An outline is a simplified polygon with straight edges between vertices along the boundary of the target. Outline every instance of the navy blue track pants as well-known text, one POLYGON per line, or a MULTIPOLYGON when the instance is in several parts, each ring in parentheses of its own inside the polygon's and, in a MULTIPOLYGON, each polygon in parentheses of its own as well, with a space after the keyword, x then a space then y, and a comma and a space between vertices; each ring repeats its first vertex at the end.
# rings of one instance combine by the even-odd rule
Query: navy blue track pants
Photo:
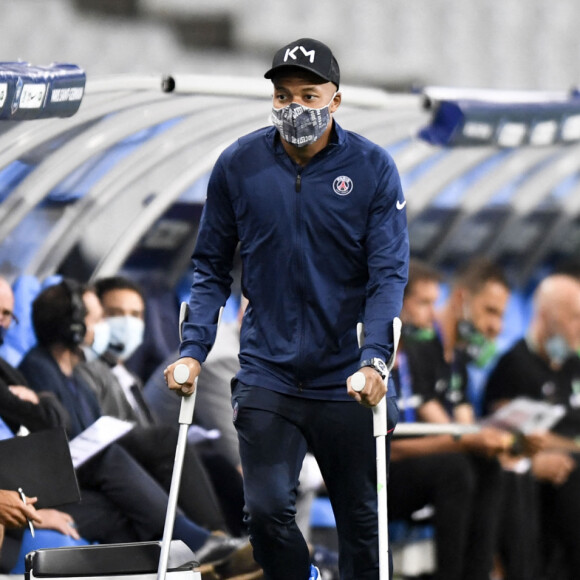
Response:
MULTIPOLYGON (((335 516, 339 542, 340 580, 378 580, 378 539, 375 441, 373 435, 371 410, 355 402, 317 400, 288 396, 263 388, 237 382, 234 387, 232 401, 243 469, 246 518, 256 561, 262 566, 266 580, 308 580, 310 563, 307 545, 295 521, 295 508, 299 475, 305 454, 309 449, 316 458, 322 473, 335 516)), ((390 397, 388 406, 390 427, 395 424, 398 414, 395 399, 390 397)))

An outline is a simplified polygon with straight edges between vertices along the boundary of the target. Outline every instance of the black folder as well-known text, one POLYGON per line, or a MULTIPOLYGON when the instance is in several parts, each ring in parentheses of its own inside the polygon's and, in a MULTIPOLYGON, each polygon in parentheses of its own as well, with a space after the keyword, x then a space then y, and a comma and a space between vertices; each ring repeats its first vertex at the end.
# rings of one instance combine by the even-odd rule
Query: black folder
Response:
POLYGON ((0 441, 0 489, 15 490, 22 489, 26 496, 39 498, 35 505, 37 509, 59 506, 80 501, 80 493, 65 431, 61 427, 37 432, 24 436, 18 436, 0 441))

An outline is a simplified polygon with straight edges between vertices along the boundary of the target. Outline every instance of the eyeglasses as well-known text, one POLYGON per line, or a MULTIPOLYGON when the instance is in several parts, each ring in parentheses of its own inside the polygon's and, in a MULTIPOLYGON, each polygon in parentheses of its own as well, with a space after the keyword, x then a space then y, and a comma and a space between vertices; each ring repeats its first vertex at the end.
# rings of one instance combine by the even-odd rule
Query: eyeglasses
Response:
POLYGON ((4 319, 5 318, 10 322, 14 321, 18 325, 19 321, 16 315, 11 311, 7 309, 0 309, 0 319, 4 319))

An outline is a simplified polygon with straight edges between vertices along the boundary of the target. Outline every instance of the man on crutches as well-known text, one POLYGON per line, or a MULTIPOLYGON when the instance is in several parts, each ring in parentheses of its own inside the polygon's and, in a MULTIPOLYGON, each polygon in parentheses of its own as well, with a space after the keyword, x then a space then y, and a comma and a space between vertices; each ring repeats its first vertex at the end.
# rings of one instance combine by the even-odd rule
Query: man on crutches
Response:
POLYGON ((385 367, 394 352, 393 321, 400 312, 407 275, 409 251, 405 201, 395 163, 383 148, 342 128, 332 119, 341 102, 339 67, 327 45, 305 37, 283 47, 275 54, 271 69, 264 75, 273 82, 272 126, 240 138, 220 155, 211 176, 193 258, 194 271, 189 320, 184 326, 179 360, 165 370, 169 388, 187 396, 195 390, 194 382, 214 340, 219 309, 229 296, 234 255, 238 244, 242 263, 242 289, 249 302, 241 327, 240 369, 232 384, 233 419, 238 435, 243 470, 246 518, 256 561, 261 565, 266 580, 315 580, 320 574, 311 563, 307 545, 294 520, 300 469, 306 452, 311 451, 318 462, 335 515, 339 544, 340 580, 379 580, 376 460, 371 409, 384 399, 392 429, 397 418, 395 390, 385 367), (173 370, 179 363, 189 367, 188 381, 181 385, 174 380, 173 370), (366 377, 364 387, 358 392, 352 389, 350 377, 358 371, 366 377), (358 347, 356 323, 364 322, 364 346, 358 347))

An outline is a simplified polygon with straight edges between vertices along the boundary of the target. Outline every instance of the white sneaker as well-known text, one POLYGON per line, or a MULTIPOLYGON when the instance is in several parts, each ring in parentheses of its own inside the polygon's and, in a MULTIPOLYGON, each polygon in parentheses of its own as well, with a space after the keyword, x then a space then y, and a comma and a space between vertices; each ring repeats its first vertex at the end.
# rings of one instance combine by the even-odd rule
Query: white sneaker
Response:
POLYGON ((309 580, 321 580, 321 577, 319 569, 315 566, 311 565, 310 569, 310 573, 309 580))

